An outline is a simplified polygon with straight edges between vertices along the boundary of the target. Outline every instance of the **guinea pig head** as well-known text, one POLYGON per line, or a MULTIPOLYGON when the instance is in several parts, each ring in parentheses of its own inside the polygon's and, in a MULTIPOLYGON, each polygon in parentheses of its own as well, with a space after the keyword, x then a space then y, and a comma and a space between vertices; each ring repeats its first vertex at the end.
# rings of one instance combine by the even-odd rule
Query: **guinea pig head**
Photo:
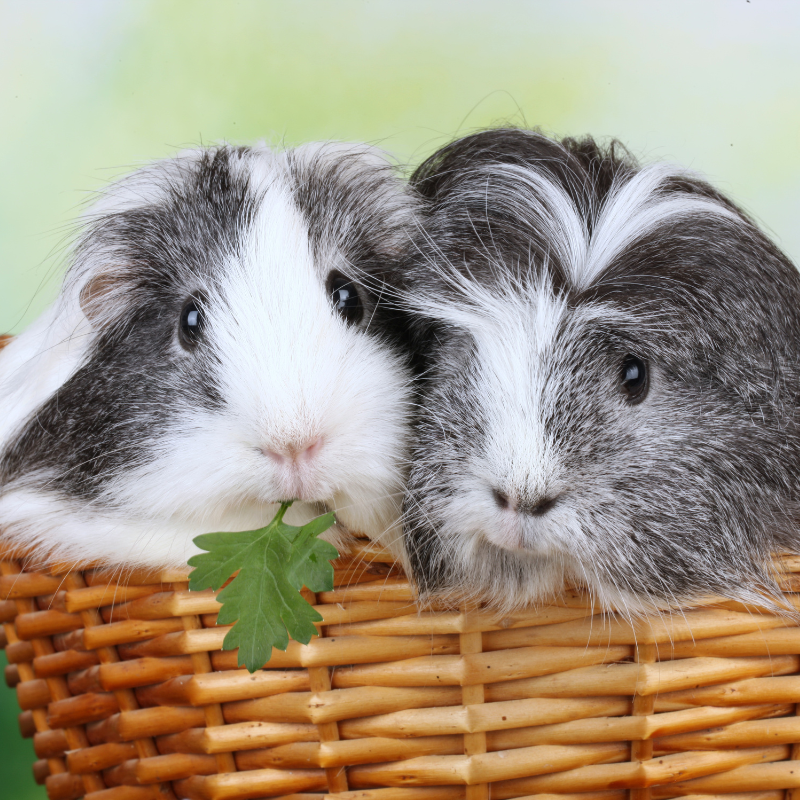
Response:
POLYGON ((385 159, 366 146, 327 144, 276 153, 265 147, 224 147, 189 152, 147 168, 111 188, 89 215, 62 296, 36 339, 21 337, 18 346, 44 352, 54 336, 70 339, 75 366, 30 407, 10 434, 3 450, 0 518, 9 536, 57 550, 126 563, 182 563, 192 551, 191 538, 202 531, 247 529, 267 523, 281 500, 297 500, 286 519, 300 522, 326 509, 335 510, 341 526, 376 537, 390 536, 398 515, 405 457, 408 378, 404 359, 388 339, 378 298, 403 245, 412 205, 385 159))
POLYGON ((406 304, 414 313, 421 400, 406 506, 406 543, 413 575, 423 595, 488 601, 504 608, 540 599, 569 583, 585 585, 602 600, 634 612, 722 593, 748 601, 777 590, 768 567, 772 550, 797 549, 800 359, 800 280, 794 267, 734 205, 697 177, 667 165, 640 167, 617 147, 604 150, 590 140, 555 142, 529 131, 489 131, 450 145, 419 169, 413 181, 427 204, 406 291, 406 304))

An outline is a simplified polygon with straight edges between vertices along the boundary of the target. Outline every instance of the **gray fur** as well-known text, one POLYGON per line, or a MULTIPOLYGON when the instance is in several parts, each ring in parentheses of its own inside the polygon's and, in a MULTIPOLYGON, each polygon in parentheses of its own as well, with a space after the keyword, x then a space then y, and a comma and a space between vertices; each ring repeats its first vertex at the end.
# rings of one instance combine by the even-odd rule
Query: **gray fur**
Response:
POLYGON ((461 600, 468 596, 507 607, 543 598, 567 582, 585 585, 604 599, 634 610, 682 604, 713 593, 747 600, 778 591, 769 567, 771 552, 798 549, 797 519, 800 494, 800 275, 784 254, 731 202, 697 176, 677 169, 653 177, 652 220, 631 203, 628 218, 602 221, 615 199, 649 174, 617 144, 603 148, 590 139, 554 141, 534 132, 501 128, 454 141, 419 167, 411 180, 425 206, 405 289, 405 304, 413 315, 414 359, 420 383, 420 403, 405 510, 405 539, 414 578, 423 595, 461 600), (629 354, 645 360, 649 369, 649 392, 638 405, 625 400, 620 369, 629 354), (508 522, 510 547, 499 543, 498 529, 508 522), (617 240, 592 249, 608 231, 618 231, 617 240), (499 358, 525 369, 513 377, 499 358), (518 512, 500 507, 511 496, 518 512), (624 226, 639 219, 642 224, 632 233, 624 226), (575 219, 559 204, 566 197, 575 219))

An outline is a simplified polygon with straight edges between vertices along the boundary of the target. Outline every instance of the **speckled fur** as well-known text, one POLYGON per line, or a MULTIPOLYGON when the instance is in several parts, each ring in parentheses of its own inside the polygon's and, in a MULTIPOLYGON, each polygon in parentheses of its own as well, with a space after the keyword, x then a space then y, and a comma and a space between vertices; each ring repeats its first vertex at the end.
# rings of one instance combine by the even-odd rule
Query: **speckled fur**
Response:
POLYGON ((501 128, 466 137, 443 148, 418 169, 411 180, 425 205, 405 288, 405 304, 414 316, 414 360, 421 385, 406 503, 405 539, 414 578, 424 596, 485 600, 504 609, 548 597, 566 582, 585 585, 600 598, 632 613, 682 604, 718 592, 745 601, 777 590, 768 567, 771 551, 798 548, 798 499, 800 495, 800 277, 792 264, 743 212, 697 175, 667 164, 640 166, 618 143, 604 148, 590 139, 554 141, 535 132, 501 128), (650 390, 641 404, 628 404, 620 391, 622 363, 629 354, 647 361, 650 390), (513 498, 521 512, 498 506, 494 491, 513 498), (545 514, 524 513, 545 499, 555 501, 545 514))

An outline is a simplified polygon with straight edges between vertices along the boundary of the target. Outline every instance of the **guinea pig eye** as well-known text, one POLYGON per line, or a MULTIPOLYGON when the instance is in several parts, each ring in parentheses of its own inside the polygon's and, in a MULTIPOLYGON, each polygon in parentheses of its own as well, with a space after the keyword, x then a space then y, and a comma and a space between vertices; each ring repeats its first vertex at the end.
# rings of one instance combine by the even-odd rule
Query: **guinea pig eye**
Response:
POLYGON ((355 284, 339 273, 332 273, 329 279, 329 288, 334 308, 349 324, 355 324, 360 321, 363 315, 363 307, 355 284))
POLYGON ((201 339, 204 322, 204 314, 196 298, 190 298, 184 305, 181 312, 179 330, 179 340, 181 344, 185 349, 190 350, 194 348, 201 339))
POLYGON ((643 360, 637 357, 629 355, 624 359, 621 370, 621 385, 624 398, 630 403, 637 403, 642 401, 647 393, 649 383, 647 365, 643 360))

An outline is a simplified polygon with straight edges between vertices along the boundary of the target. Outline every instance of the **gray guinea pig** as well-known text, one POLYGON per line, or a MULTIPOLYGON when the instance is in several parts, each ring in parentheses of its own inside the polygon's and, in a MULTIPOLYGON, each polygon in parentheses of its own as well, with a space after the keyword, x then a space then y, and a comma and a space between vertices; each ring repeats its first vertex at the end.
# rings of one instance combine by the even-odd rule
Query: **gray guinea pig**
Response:
POLYGON ((0 520, 3 541, 72 562, 85 559, 113 564, 162 566, 183 563, 194 552, 193 537, 206 531, 251 529, 267 523, 281 500, 298 499, 285 518, 296 524, 328 509, 337 511, 339 539, 347 529, 389 541, 396 538, 408 438, 409 375, 404 354, 394 345, 378 299, 381 284, 391 282, 414 210, 403 185, 381 152, 363 145, 325 143, 276 152, 265 146, 199 148, 151 165, 111 186, 86 216, 61 294, 51 309, 0 353, 0 520))
POLYGON ((405 542, 413 575, 422 595, 479 599, 506 608, 546 597, 567 582, 587 586, 599 599, 634 612, 677 605, 715 593, 747 601, 778 591, 768 565, 772 551, 797 550, 800 488, 800 276, 788 258, 733 203, 695 174, 663 163, 642 167, 617 144, 602 148, 591 139, 554 141, 534 132, 502 128, 471 135, 444 147, 416 170, 411 182, 425 206, 405 289, 405 304, 414 316, 414 349, 421 394, 405 508, 405 542))

